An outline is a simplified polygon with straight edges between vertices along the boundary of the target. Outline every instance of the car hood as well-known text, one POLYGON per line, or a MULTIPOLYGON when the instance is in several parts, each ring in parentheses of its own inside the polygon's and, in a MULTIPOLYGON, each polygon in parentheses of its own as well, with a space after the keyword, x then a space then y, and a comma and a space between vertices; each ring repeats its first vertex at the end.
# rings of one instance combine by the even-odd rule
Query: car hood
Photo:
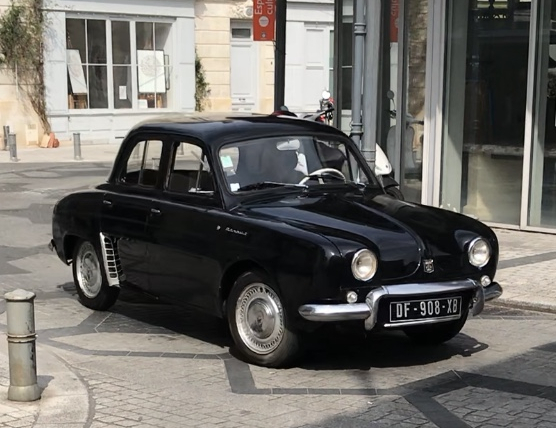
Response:
POLYGON ((391 280, 403 278, 410 276, 419 270, 423 259, 433 258, 441 273, 445 274, 454 271, 460 275, 471 267, 466 262, 466 244, 478 236, 483 236, 491 241, 491 246, 498 248, 493 232, 484 224, 467 216, 441 209, 397 200, 383 194, 333 192, 320 194, 293 195, 253 202, 243 206, 242 211, 248 211, 251 216, 285 222, 290 225, 321 234, 333 242, 344 256, 348 256, 358 249, 365 247, 370 248, 378 254, 382 270, 382 280, 391 280))

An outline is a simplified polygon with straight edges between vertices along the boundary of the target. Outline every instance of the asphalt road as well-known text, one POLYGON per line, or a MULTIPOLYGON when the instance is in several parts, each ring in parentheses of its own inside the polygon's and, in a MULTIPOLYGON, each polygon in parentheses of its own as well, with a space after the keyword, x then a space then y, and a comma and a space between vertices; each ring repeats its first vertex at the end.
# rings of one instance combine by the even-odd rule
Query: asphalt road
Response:
MULTIPOLYGON (((556 315, 487 306, 483 316, 469 321, 461 334, 447 344, 432 348, 414 346, 402 335, 395 333, 363 336, 360 331, 328 331, 312 338, 307 356, 294 369, 272 370, 248 365, 236 359, 230 349, 231 340, 221 322, 194 312, 158 303, 126 292, 110 312, 94 313, 77 302, 70 271, 46 247, 50 237, 51 209, 56 200, 69 191, 87 188, 106 179, 109 164, 84 164, 0 165, 0 294, 19 287, 37 292, 36 321, 40 344, 49 346, 73 368, 87 388, 91 410, 85 427, 143 426, 168 427, 207 426, 236 427, 415 427, 556 427, 556 315)), ((0 415, 0 427, 25 426, 14 414, 0 415)), ((0 331, 5 329, 5 305, 0 301, 0 331)), ((5 368, 0 366, 0 386, 7 376, 5 368)))

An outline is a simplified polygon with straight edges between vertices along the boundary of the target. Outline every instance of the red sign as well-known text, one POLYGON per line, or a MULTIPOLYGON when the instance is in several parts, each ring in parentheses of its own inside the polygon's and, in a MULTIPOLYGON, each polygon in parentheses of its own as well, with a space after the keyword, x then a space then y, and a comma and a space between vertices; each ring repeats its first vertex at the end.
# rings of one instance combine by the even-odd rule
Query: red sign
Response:
POLYGON ((390 42, 393 43, 398 41, 398 32, 399 4, 399 0, 391 0, 390 11, 390 42))
POLYGON ((253 0, 253 41, 275 41, 275 22, 276 0, 253 0))

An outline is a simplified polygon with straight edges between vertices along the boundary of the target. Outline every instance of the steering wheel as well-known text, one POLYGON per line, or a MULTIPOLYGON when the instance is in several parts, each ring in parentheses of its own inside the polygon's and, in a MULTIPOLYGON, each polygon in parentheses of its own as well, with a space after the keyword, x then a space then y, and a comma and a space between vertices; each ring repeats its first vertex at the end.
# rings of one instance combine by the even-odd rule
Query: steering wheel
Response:
MULTIPOLYGON (((329 174, 335 175, 346 181, 346 178, 344 174, 340 171, 336 169, 332 168, 323 168, 314 171, 302 179, 299 183, 301 186, 311 179, 316 177, 312 177, 316 175, 318 176, 327 173, 331 173, 329 174)), ((323 184, 322 178, 318 177, 319 184, 323 184)))

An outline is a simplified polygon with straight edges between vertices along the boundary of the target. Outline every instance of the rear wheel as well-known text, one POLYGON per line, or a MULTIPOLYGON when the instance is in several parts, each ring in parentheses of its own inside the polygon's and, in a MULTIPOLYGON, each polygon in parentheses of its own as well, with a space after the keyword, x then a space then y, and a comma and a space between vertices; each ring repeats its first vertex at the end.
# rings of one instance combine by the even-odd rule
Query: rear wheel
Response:
POLYGON ((435 324, 411 327, 407 327, 403 331, 410 339, 419 344, 428 345, 438 345, 454 338, 461 330, 465 324, 469 312, 465 312, 459 320, 444 322, 435 324))
POLYGON ((227 307, 227 313, 231 334, 238 349, 246 358, 249 362, 263 366, 272 367, 279 367, 289 364, 299 354, 299 338, 290 328, 289 321, 278 292, 269 279, 264 273, 257 271, 251 271, 243 274, 236 281, 229 295, 227 307))
POLYGON ((84 306, 94 310, 108 310, 117 300, 120 289, 117 287, 112 287, 108 285, 99 249, 91 241, 82 240, 77 243, 74 252, 72 267, 74 281, 80 301, 84 306))

